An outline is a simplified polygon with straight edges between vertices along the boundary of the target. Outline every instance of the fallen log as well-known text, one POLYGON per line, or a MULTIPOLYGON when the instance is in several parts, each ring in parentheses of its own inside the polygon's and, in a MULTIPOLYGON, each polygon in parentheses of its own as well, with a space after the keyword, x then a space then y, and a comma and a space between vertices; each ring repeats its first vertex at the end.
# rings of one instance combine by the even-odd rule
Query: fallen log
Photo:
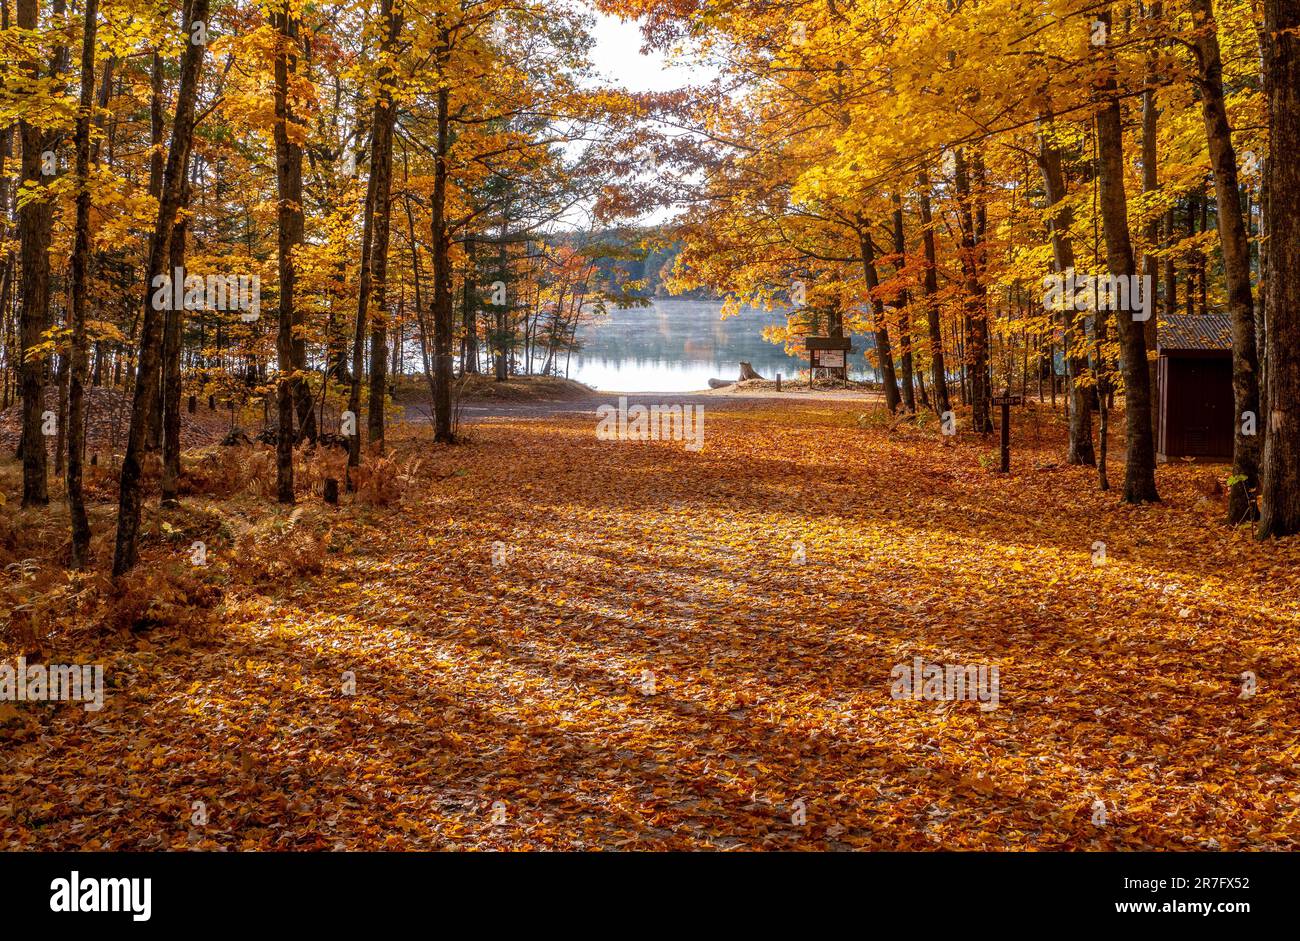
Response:
POLYGON ((740 374, 738 380, 710 379, 708 381, 710 388, 717 389, 729 386, 741 381, 752 380, 763 380, 763 377, 754 370, 751 363, 742 361, 740 363, 740 374))

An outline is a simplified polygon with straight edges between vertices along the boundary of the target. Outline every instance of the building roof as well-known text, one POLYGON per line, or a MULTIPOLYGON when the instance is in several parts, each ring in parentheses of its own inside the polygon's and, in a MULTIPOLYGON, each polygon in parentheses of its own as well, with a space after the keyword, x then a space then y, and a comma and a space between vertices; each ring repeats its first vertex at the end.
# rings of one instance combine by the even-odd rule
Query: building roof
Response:
POLYGON ((1222 312, 1202 315, 1177 315, 1160 318, 1158 326, 1158 350, 1163 351, 1227 351, 1231 349, 1232 327, 1230 317, 1222 312))

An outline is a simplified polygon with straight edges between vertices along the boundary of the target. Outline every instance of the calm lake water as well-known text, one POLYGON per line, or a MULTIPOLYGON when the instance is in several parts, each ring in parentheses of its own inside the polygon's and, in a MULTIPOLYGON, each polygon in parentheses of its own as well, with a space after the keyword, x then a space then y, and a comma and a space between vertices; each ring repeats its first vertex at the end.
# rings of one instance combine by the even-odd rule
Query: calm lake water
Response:
MULTIPOLYGON (((764 341, 761 330, 768 325, 783 325, 786 319, 781 311, 748 310, 722 321, 720 301, 657 300, 649 307, 612 311, 607 321, 579 329, 584 348, 570 360, 569 377, 606 391, 679 392, 707 389, 709 378, 737 379, 740 361, 750 362, 760 375, 771 380, 779 372, 786 381, 807 367, 807 359, 786 356, 781 345, 764 341)), ((868 338, 854 337, 855 352, 850 357, 850 377, 865 378, 867 368, 861 349, 871 344, 868 338)))

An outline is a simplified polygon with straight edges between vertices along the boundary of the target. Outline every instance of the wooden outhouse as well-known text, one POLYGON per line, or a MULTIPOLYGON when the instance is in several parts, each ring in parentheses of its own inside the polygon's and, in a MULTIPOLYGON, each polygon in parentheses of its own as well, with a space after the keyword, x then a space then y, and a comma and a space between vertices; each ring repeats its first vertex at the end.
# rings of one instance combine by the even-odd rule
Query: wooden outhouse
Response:
POLYGON ((1157 400, 1158 412, 1156 452, 1159 461, 1190 459, 1208 462, 1231 461, 1235 424, 1232 378, 1231 323, 1227 314, 1171 316, 1160 320, 1158 334, 1157 400))

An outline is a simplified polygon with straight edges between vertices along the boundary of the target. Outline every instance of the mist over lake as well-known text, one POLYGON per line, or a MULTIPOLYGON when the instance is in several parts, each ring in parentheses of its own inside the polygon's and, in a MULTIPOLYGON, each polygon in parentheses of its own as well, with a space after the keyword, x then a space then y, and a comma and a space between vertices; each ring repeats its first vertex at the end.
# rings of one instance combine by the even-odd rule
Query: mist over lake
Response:
MULTIPOLYGON (((569 377, 607 391, 681 392, 706 389, 710 378, 735 380, 741 361, 749 362, 762 377, 772 379, 779 373, 788 381, 808 366, 806 358, 787 356, 782 346, 762 339, 764 326, 785 324, 784 312, 749 309, 722 321, 720 300, 656 299, 650 307, 612 310, 607 320, 580 328, 578 335, 584 347, 570 359, 569 377)), ((850 377, 865 378, 868 370, 861 352, 870 343, 866 337, 855 337, 850 363, 850 377)))

